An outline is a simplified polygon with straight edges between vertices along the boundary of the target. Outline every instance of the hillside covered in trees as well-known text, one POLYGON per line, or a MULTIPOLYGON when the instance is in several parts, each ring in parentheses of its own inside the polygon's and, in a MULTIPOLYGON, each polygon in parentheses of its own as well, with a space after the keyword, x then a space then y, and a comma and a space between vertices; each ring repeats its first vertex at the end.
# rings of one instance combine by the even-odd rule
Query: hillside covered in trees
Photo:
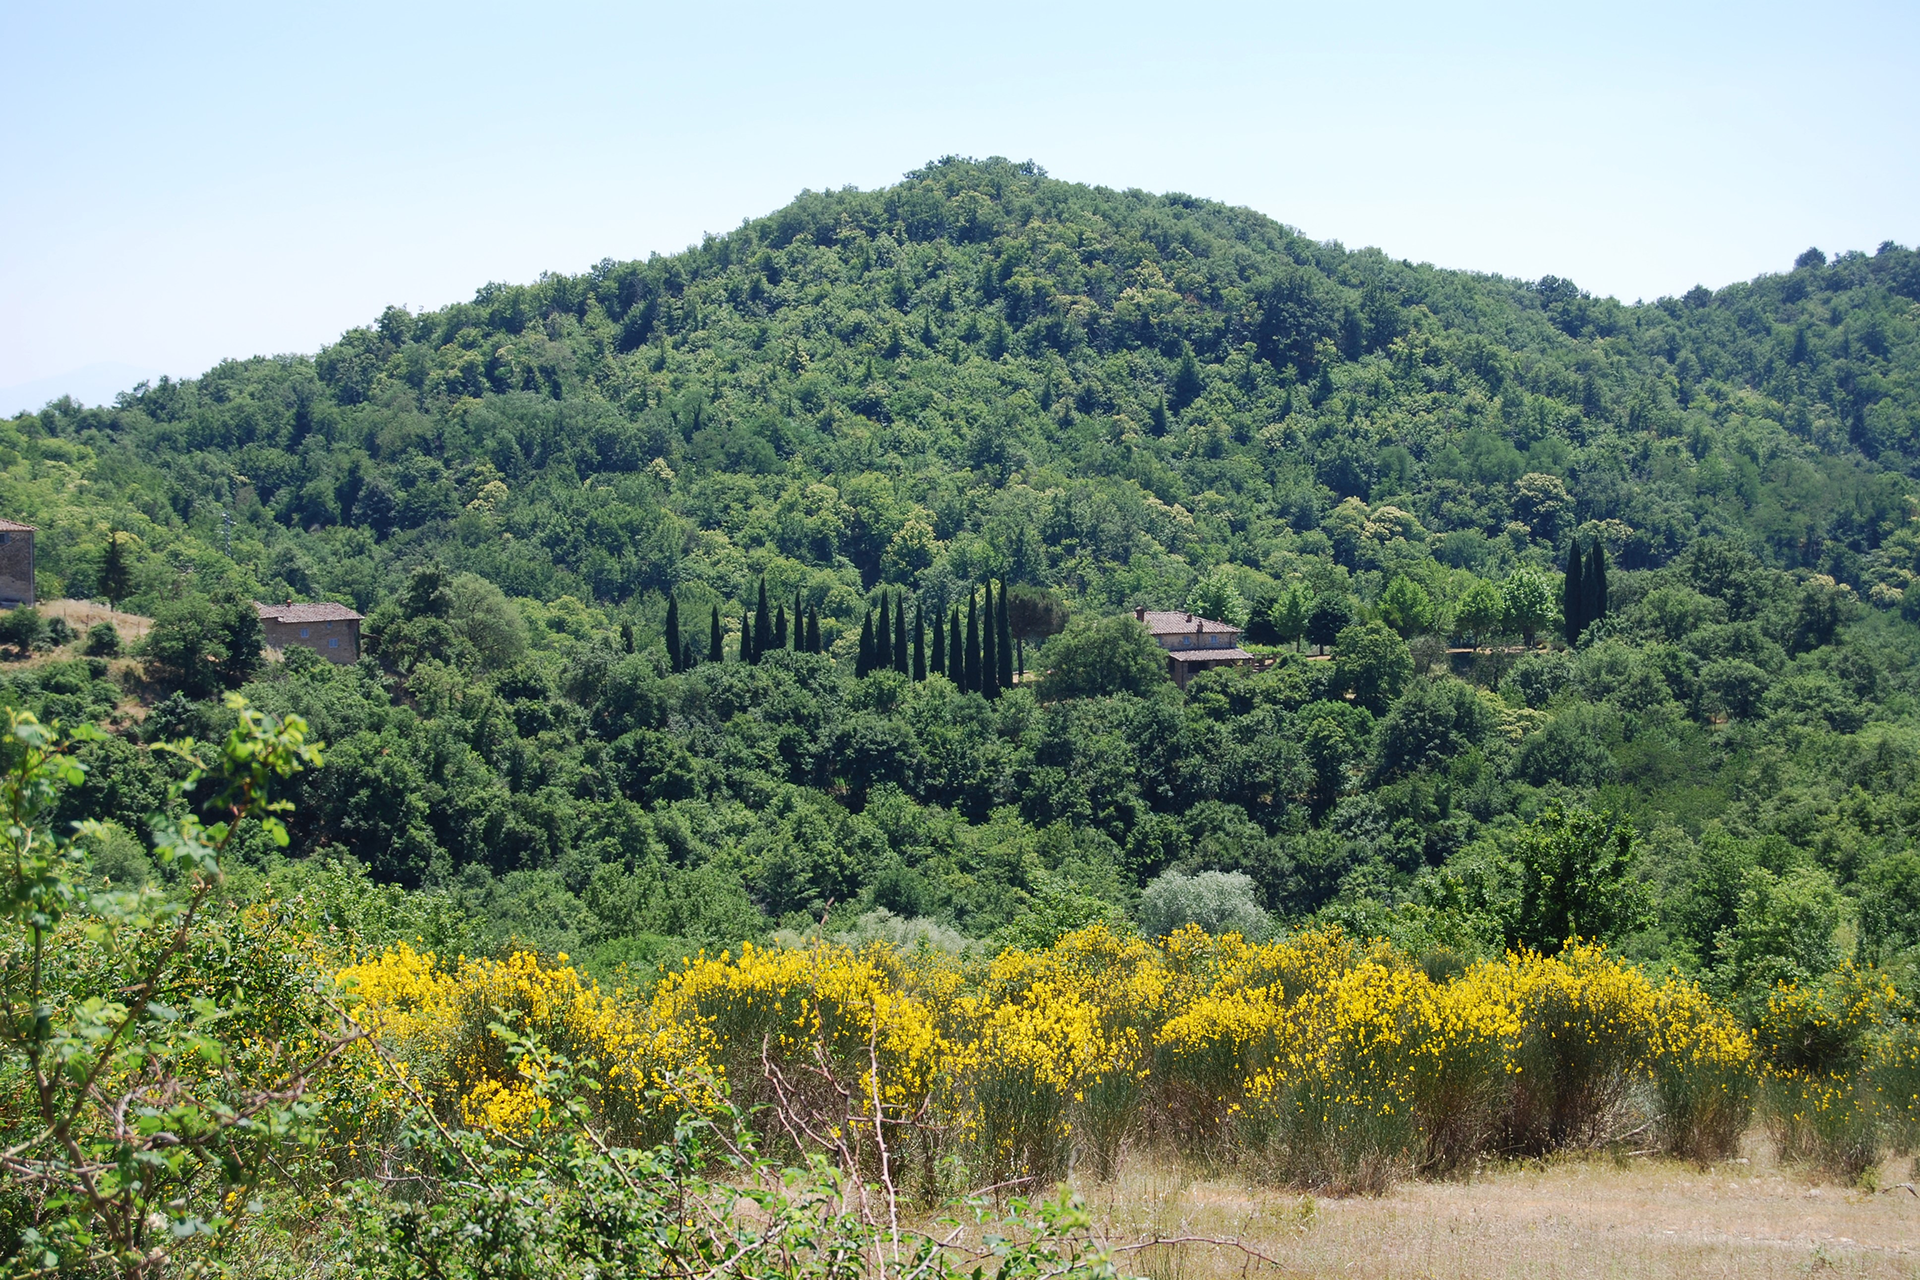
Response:
POLYGON ((1551 277, 1533 283, 1439 269, 1308 240, 1265 216, 1193 198, 1062 184, 1031 165, 945 160, 885 190, 814 193, 681 254, 481 289, 472 301, 417 315, 395 308, 316 354, 228 361, 195 380, 140 387, 109 409, 60 403, 0 425, 0 514, 38 525, 42 595, 110 596, 159 620, 141 684, 77 657, 8 674, 7 700, 68 722, 111 715, 132 691, 155 705, 82 753, 93 767, 62 812, 120 824, 97 856, 121 875, 144 875, 141 822, 175 766, 152 743, 223 731, 222 689, 309 720, 329 762, 300 778, 290 851, 254 858, 274 884, 353 874, 408 890, 407 927, 476 951, 514 937, 606 967, 791 928, 1042 941, 1086 920, 1336 921, 1428 953, 1599 936, 1735 994, 1858 959, 1902 963, 1920 944, 1920 255, 1891 243, 1724 288, 1628 306, 1551 277), (861 627, 883 607, 944 625, 988 582, 1014 606, 1023 666, 1053 674, 990 698, 908 670, 856 675, 861 627), (1273 668, 1206 675, 1178 693, 1118 615, 1183 606, 1245 623, 1273 668), (361 663, 258 662, 243 600, 337 599, 369 614, 361 663), (741 629, 764 588, 776 611, 817 618, 820 649, 739 661, 741 629), (1560 580, 1575 553, 1607 568, 1605 610, 1560 580), (671 596, 683 653, 664 646, 671 596))

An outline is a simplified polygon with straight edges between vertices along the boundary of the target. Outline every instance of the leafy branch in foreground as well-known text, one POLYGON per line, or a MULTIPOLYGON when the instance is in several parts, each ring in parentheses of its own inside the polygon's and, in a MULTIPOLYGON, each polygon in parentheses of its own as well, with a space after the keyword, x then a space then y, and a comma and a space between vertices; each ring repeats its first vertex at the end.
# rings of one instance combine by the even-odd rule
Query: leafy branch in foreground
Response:
POLYGON ((187 775, 173 783, 165 816, 154 819, 152 858, 173 889, 95 887, 86 842, 107 833, 94 822, 60 833, 52 817, 58 792, 83 780, 74 745, 103 736, 88 726, 69 734, 10 710, 11 766, 0 778, 5 936, 0 942, 0 1095, 11 1100, 0 1105, 0 1165, 13 1185, 4 1208, 13 1248, 8 1275, 68 1274, 78 1267, 112 1268, 128 1278, 158 1275, 166 1266, 171 1241, 216 1238, 236 1221, 275 1144, 301 1136, 307 1083, 354 1035, 279 1034, 285 1020, 248 1004, 239 992, 186 964, 228 848, 249 821, 282 847, 289 841, 272 785, 322 761, 299 716, 266 716, 230 695, 237 722, 209 764, 179 745, 167 748, 188 764, 187 775), (214 784, 205 822, 183 803, 204 780, 214 784))

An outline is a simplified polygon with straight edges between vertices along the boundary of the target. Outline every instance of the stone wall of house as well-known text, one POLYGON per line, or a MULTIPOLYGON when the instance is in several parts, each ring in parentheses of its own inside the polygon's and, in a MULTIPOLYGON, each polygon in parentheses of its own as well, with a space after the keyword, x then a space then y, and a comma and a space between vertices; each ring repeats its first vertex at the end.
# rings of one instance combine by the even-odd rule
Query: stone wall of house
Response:
POLYGON ((263 637, 267 646, 284 651, 292 646, 312 649, 336 663, 349 665, 357 660, 359 645, 359 621, 344 620, 317 622, 283 622, 271 619, 262 619, 263 637))
POLYGON ((33 532, 0 531, 0 603, 14 605, 35 603, 33 532))

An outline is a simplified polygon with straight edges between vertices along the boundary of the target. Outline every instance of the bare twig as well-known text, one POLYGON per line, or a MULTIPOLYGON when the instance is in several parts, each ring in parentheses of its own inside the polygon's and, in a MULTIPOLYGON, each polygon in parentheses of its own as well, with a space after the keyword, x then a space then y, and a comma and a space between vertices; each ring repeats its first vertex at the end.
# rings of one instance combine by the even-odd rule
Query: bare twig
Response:
POLYGON ((1192 1236, 1157 1236, 1152 1238, 1124 1245, 1111 1246, 1105 1251, 1115 1254, 1125 1254, 1162 1246, 1187 1245, 1205 1245, 1236 1250, 1251 1259, 1263 1262, 1279 1270, 1283 1265, 1279 1260, 1232 1237, 1192 1236))
MULTIPOLYGON (((900 1239, 897 1206, 897 1195, 891 1176, 889 1151, 884 1137, 883 1108, 879 1082, 880 1070, 877 1058, 877 1037, 881 1015, 877 995, 873 1001, 873 1017, 870 1024, 869 1046, 869 1076, 875 1137, 880 1157, 880 1175, 886 1194, 894 1263, 898 1265, 900 1239)), ((883 1263, 879 1269, 881 1280, 885 1280, 885 1269, 883 1263)))

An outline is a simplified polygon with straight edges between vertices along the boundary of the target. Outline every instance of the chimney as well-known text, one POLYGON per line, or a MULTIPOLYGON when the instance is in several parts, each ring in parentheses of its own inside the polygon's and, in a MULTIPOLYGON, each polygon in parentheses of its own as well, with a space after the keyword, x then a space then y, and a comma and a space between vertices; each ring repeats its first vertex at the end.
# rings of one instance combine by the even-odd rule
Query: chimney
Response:
POLYGON ((1147 611, 1144 606, 1137 606, 1135 612, 1137 621, 1144 623, 1147 611))

